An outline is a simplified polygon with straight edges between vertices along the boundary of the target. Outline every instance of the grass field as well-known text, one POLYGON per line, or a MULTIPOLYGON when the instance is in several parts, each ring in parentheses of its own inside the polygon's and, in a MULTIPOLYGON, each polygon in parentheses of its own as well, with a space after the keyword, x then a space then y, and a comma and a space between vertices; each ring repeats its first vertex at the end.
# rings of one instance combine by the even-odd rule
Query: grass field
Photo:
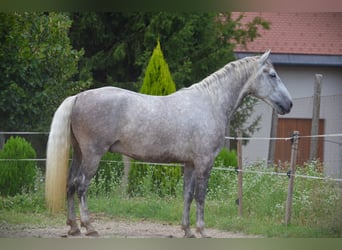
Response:
MULTIPOLYGON (((237 192, 237 180, 235 171, 212 171, 208 192, 205 210, 205 221, 207 227, 229 231, 268 237, 342 237, 342 200, 340 188, 334 183, 327 181, 299 178, 295 178, 295 184, 291 223, 288 227, 284 224, 285 210, 285 203, 287 192, 288 180, 287 176, 281 176, 262 174, 244 174, 244 214, 241 219, 237 215, 238 208, 236 204, 237 192)), ((121 191, 119 185, 112 185, 110 192, 102 193, 92 187, 89 193, 89 210, 93 213, 100 213, 106 216, 131 220, 145 219, 151 221, 165 222, 177 225, 181 224, 183 202, 182 197, 182 180, 177 184, 176 195, 161 197, 150 191, 146 191, 144 195, 129 197, 121 191)), ((45 207, 43 188, 43 183, 40 183, 34 193, 17 195, 13 197, 0 197, 0 223, 20 225, 35 225, 46 226, 60 224, 65 224, 66 217, 63 213, 56 216, 50 216, 45 207)), ((321 176, 321 174, 315 171, 315 166, 309 165, 299 169, 297 173, 314 176, 321 176)), ((248 168, 265 172, 274 171, 261 166, 256 166, 248 168)), ((195 225, 195 205, 193 202, 191 214, 191 224, 195 225)))

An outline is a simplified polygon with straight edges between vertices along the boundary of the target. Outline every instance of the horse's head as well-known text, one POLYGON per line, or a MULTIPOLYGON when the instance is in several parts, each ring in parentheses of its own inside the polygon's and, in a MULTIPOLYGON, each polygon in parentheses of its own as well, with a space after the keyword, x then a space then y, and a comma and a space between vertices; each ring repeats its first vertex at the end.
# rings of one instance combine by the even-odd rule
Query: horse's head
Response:
POLYGON ((258 59, 259 69, 257 72, 253 82, 251 84, 251 94, 256 97, 261 99, 276 109, 278 113, 283 115, 290 112, 292 105, 292 101, 291 96, 276 72, 273 66, 268 59, 271 51, 267 51, 258 59))

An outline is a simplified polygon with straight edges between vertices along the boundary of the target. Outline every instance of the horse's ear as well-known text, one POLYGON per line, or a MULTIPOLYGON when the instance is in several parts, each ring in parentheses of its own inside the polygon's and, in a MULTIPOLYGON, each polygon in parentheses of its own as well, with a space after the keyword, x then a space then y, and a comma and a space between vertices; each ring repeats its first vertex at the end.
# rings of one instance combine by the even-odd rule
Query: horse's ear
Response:
POLYGON ((261 59, 259 59, 261 64, 264 64, 268 58, 270 54, 271 50, 267 50, 260 58, 261 59))

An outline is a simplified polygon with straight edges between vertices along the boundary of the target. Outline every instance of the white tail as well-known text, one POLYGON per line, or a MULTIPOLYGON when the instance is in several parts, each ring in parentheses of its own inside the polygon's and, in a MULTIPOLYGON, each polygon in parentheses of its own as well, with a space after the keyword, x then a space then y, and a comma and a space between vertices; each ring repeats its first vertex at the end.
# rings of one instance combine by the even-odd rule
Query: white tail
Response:
POLYGON ((74 104, 76 96, 72 96, 65 99, 55 112, 51 125, 47 146, 46 172, 45 187, 45 194, 47 206, 52 213, 55 213, 64 209, 66 196, 66 186, 68 171, 68 166, 70 143, 70 120, 72 108, 74 104))

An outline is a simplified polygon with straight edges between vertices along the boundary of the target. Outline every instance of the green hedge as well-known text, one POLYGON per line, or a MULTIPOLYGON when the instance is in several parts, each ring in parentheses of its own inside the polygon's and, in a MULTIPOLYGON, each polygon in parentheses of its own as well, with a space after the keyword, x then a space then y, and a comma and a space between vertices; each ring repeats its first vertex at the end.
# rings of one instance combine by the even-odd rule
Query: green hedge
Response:
POLYGON ((35 179, 37 175, 37 167, 35 161, 19 160, 22 159, 36 159, 36 153, 31 144, 24 139, 20 137, 11 137, 5 144, 3 148, 0 152, 0 159, 3 159, 5 161, 0 161, 0 195, 5 196, 13 196, 17 194, 24 193, 31 191, 34 187, 35 183, 35 179))
POLYGON ((237 159, 237 154, 235 150, 233 150, 229 151, 227 148, 223 148, 218 155, 215 160, 214 166, 217 167, 233 167, 237 168, 238 164, 237 159))

